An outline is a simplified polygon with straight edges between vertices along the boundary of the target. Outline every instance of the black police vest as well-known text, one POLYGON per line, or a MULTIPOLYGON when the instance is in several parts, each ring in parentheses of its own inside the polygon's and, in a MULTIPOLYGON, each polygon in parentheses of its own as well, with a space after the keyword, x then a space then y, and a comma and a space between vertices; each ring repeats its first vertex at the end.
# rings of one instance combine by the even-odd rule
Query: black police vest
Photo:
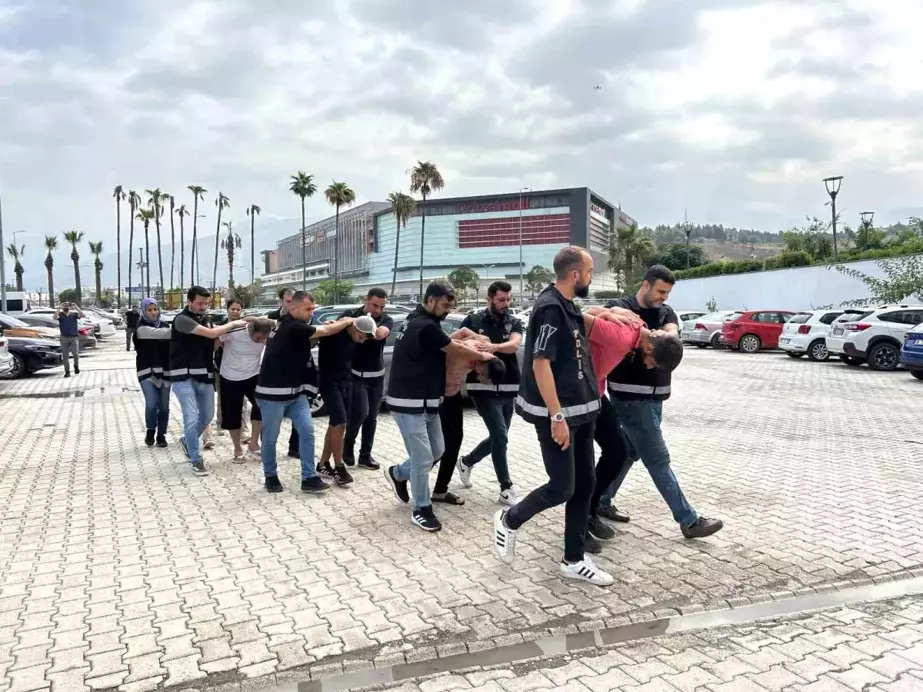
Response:
MULTIPOLYGON (((470 397, 498 396, 507 397, 515 397, 519 391, 520 379, 520 371, 516 352, 508 354, 498 353, 494 355, 505 364, 505 376, 501 384, 485 383, 480 380, 475 372, 470 372, 466 379, 466 391, 470 397)), ((501 344, 510 340, 515 318, 508 314, 501 320, 498 320, 485 309, 469 316, 468 321, 471 330, 479 334, 487 336, 493 344, 501 344)))
POLYGON ((303 350, 296 348, 289 330, 296 328, 296 319, 286 314, 277 321, 267 340, 255 393, 258 398, 276 401, 289 401, 304 393, 311 400, 318 394, 318 375, 310 348, 303 350))
POLYGON ((446 355, 441 349, 424 348, 421 343, 420 334, 424 328, 434 323, 441 329, 437 318, 418 307, 416 311, 410 314, 397 331, 392 360, 386 400, 389 409, 403 413, 437 413, 444 397, 446 370, 446 355))
MULTIPOLYGON (((171 343, 170 339, 140 339, 136 331, 132 338, 136 353, 136 370, 139 383, 149 379, 159 386, 163 381, 165 371, 170 370, 170 357, 171 343)), ((159 329, 168 330, 168 326, 164 325, 159 329)), ((147 326, 142 323, 139 328, 147 326)))
MULTIPOLYGON (((204 383, 212 383, 214 374, 214 342, 211 338, 179 332, 173 322, 171 328, 169 369, 165 374, 165 378, 173 383, 190 379, 204 383)), ((205 327, 211 326, 207 318, 185 309, 179 314, 189 317, 205 327)))
MULTIPOLYGON (((636 349, 630 356, 623 359, 607 376, 607 386, 611 396, 620 399, 649 399, 661 401, 668 399, 671 393, 671 373, 649 368, 645 365, 643 355, 636 349)), ((647 329, 662 329, 669 314, 669 310, 665 305, 656 311, 642 309, 635 296, 625 299, 620 299, 608 302, 607 307, 620 307, 628 309, 645 318, 647 329)))
POLYGON ((519 394, 516 400, 515 410, 527 421, 535 424, 548 423, 549 412, 538 388, 532 368, 533 364, 534 341, 540 328, 535 321, 546 310, 561 311, 567 330, 560 330, 550 337, 558 340, 556 356, 551 362, 551 368, 562 413, 571 427, 594 421, 600 409, 600 400, 596 384, 596 378, 588 345, 582 314, 572 301, 566 300, 552 284, 542 292, 533 306, 529 324, 519 394))

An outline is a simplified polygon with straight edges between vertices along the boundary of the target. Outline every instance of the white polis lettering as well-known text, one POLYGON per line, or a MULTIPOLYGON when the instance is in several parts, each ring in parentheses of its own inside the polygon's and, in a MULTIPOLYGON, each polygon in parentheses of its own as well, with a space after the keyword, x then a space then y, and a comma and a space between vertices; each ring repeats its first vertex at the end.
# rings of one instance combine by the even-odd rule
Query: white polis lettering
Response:
POLYGON ((575 339, 575 349, 577 368, 577 378, 581 380, 584 379, 583 360, 584 355, 583 352, 579 329, 573 329, 573 335, 575 339))

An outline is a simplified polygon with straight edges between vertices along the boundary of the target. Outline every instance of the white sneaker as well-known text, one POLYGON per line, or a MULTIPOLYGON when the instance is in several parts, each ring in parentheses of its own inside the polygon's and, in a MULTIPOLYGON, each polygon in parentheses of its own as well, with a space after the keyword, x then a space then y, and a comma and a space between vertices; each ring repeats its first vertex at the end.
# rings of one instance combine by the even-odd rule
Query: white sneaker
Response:
POLYGON ((513 486, 509 488, 501 491, 498 500, 499 503, 512 507, 519 503, 521 499, 513 486))
POLYGON ((472 485, 470 478, 474 466, 469 466, 465 464, 465 457, 461 457, 458 461, 457 469, 460 482, 463 488, 470 489, 472 485))
POLYGON ((517 531, 507 527, 504 521, 504 516, 508 510, 500 509, 494 514, 493 521, 494 536, 493 541, 494 551, 499 559, 506 564, 511 564, 515 558, 515 549, 516 535, 517 531))
POLYGON ((611 575, 600 569, 589 555, 584 555, 584 559, 579 562, 572 564, 562 561, 559 566, 560 575, 565 578, 585 581, 598 586, 609 586, 614 583, 614 579, 611 575))

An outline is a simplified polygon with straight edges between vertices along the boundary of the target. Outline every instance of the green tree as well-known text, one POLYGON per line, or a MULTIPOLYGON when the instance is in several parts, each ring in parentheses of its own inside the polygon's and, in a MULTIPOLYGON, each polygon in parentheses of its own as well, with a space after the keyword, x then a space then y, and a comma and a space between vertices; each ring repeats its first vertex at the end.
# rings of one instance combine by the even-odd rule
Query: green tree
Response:
POLYGON ((148 197, 148 204, 153 214, 153 218, 155 226, 157 246, 158 265, 159 273, 159 282, 162 293, 165 288, 162 257, 162 250, 160 220, 163 214, 163 209, 164 193, 158 188, 146 190, 148 197))
POLYGON ((232 222, 228 221, 223 224, 227 230, 227 237, 221 240, 221 248, 226 250, 229 268, 229 287, 234 285, 234 273, 233 275, 235 250, 242 248, 242 242, 240 236, 232 231, 232 222))
POLYGON ((608 268, 615 275, 617 286, 621 289, 633 282, 645 264, 654 253, 654 242, 650 237, 639 230, 635 222, 628 226, 618 227, 611 237, 608 252, 608 268))
POLYGON ((835 266, 836 270, 865 284, 869 292, 869 297, 852 300, 840 303, 844 306, 859 306, 879 303, 883 304, 900 303, 911 297, 923 302, 923 256, 917 254, 876 260, 876 265, 885 273, 885 278, 873 277, 854 268, 840 264, 835 266))
POLYGON ((457 293, 461 293, 463 298, 466 296, 468 288, 473 288, 479 285, 479 277, 476 271, 470 266, 462 266, 455 269, 448 274, 447 279, 449 284, 457 293))
POLYGON ((214 252, 213 272, 212 281, 212 295, 215 295, 217 288, 218 251, 219 249, 222 211, 230 206, 229 198, 219 191, 218 196, 215 202, 218 212, 217 216, 216 237, 214 252))
POLYGON ((23 278, 24 269, 21 263, 21 259, 24 253, 24 245, 20 246, 16 246, 15 244, 11 244, 6 247, 7 252, 14 261, 14 271, 16 278, 16 290, 21 292, 23 289, 23 278))
POLYGON ((332 279, 327 279, 320 282, 312 291, 315 301, 318 305, 327 305, 343 303, 350 301, 353 289, 353 282, 345 281, 334 282, 332 279))
POLYGON ((392 281, 390 294, 393 298, 396 290, 396 278, 398 263, 398 257, 401 229, 406 227, 407 222, 414 212, 416 207, 416 201, 410 196, 401 192, 393 192, 388 195, 388 200, 391 204, 396 226, 394 263, 392 269, 392 281))
POLYGON ((116 235, 117 249, 117 283, 116 298, 117 308, 121 309, 121 246, 120 223, 121 218, 120 205, 127 197, 121 185, 117 185, 114 189, 113 194, 116 204, 117 236, 116 235))
POLYGON ((302 274, 302 290, 307 290, 307 268, 306 252, 307 242, 306 233, 305 202, 306 198, 311 197, 316 193, 317 187, 313 180, 313 176, 298 170, 297 175, 291 176, 289 190, 301 199, 301 230, 302 274))
POLYGON ((329 204, 335 206, 335 226, 333 259, 334 271, 334 282, 337 283, 339 274, 339 258, 338 254, 339 240, 339 214, 342 206, 349 206, 354 203, 356 197, 355 193, 346 183, 334 181, 325 191, 325 196, 329 204))
POLYGON ((61 303, 68 302, 80 304, 78 295, 75 289, 67 288, 60 291, 59 295, 59 299, 61 303))
POLYGON ((250 218, 250 228, 251 252, 250 273, 251 285, 256 281, 255 268, 255 217, 261 214, 261 208, 256 205, 252 205, 246 209, 246 213, 250 218))
POLYGON ((197 271, 196 271, 198 255, 197 250, 197 232, 198 206, 199 201, 204 201, 204 196, 207 191, 204 187, 197 185, 190 185, 186 187, 194 196, 193 223, 192 246, 191 252, 190 275, 190 286, 197 284, 197 271))
MULTIPOLYGON (((131 289, 133 288, 132 277, 134 230, 134 225, 137 213, 141 205, 141 197, 133 190, 129 190, 128 195, 128 201, 130 209, 130 228, 129 247, 128 270, 128 282, 129 288, 128 305, 132 305, 131 294, 131 289)), ((143 283, 143 276, 141 280, 143 283)))
POLYGON ((150 297, 151 293, 150 274, 149 247, 149 230, 150 222, 154 219, 155 215, 154 210, 141 208, 137 214, 137 218, 143 223, 145 242, 145 253, 143 259, 144 269, 143 267, 142 279, 145 290, 145 295, 150 297))
POLYGON ((103 267, 103 263, 101 260, 101 255, 103 251, 103 245, 102 241, 97 242, 89 241, 88 245, 91 253, 94 257, 95 283, 95 287, 96 303, 99 304, 99 298, 102 293, 101 278, 101 274, 103 267))
POLYGON ((101 295, 97 297, 97 304, 101 307, 108 310, 112 307, 116 300, 112 293, 110 289, 104 289, 101 295))
POLYGON ((550 270, 540 265, 534 265, 524 277, 533 299, 536 293, 541 291, 548 285, 554 282, 554 273, 550 270))
MULTIPOLYGON (((672 270, 681 270, 687 268, 687 247, 683 244, 672 243, 658 247, 647 261, 649 265, 660 264, 665 266, 672 270)), ((709 261, 704 248, 700 245, 691 245, 688 249, 688 264, 690 268, 703 265, 709 261)))
POLYGON ((175 214, 179 217, 180 229, 180 265, 178 274, 179 286, 182 287, 184 280, 184 218, 190 215, 184 204, 177 207, 175 214))
POLYGON ((435 164, 431 162, 418 161, 416 166, 411 170, 411 178, 410 191, 416 193, 420 193, 423 203, 421 218, 420 263, 419 272, 419 293, 421 300, 424 294, 423 277, 424 259, 425 223, 426 218, 425 203, 430 194, 442 190, 445 185, 442 175, 435 164))
POLYGON ((77 246, 83 239, 85 233, 75 230, 64 232, 65 241, 71 245, 72 249, 70 257, 74 267, 75 285, 75 289, 77 298, 75 302, 81 303, 82 297, 80 273, 79 262, 80 258, 77 246))
POLYGON ((241 301, 246 308, 251 308, 258 304, 261 293, 261 282, 258 280, 249 285, 235 284, 229 284, 229 297, 235 297, 241 301))

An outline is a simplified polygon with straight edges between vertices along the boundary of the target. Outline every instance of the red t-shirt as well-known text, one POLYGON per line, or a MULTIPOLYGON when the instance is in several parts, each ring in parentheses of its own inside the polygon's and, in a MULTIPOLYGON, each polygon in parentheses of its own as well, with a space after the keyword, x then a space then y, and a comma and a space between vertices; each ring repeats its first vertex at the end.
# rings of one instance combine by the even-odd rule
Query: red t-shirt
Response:
POLYGON ((588 339, 592 362, 597 376, 597 383, 600 396, 606 392, 606 377, 633 349, 637 347, 640 340, 641 326, 628 326, 597 318, 594 322, 588 339))

